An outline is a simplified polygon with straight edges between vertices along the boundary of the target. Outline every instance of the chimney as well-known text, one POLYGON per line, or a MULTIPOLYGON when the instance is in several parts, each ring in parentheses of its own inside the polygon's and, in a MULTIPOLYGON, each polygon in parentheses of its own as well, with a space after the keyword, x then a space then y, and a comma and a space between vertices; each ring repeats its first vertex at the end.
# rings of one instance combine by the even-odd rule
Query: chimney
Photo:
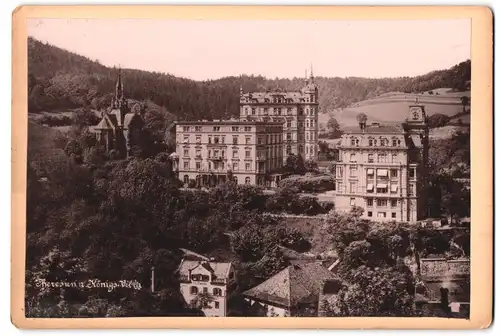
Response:
POLYGON ((359 122, 359 126, 362 131, 364 132, 366 127, 366 122, 362 121, 364 122, 359 122))

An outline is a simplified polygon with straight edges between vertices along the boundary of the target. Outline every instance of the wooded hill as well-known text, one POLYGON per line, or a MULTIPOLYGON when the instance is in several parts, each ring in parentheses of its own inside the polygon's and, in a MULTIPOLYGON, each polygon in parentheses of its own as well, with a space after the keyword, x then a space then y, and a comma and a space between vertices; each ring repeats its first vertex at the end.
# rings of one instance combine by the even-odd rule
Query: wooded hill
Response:
MULTIPOLYGON (((196 81, 178 77, 168 74, 131 69, 123 69, 126 97, 140 101, 150 101, 165 108, 180 119, 214 119, 239 115, 239 93, 240 85, 245 92, 251 91, 280 88, 288 90, 299 90, 304 84, 304 78, 282 79, 268 79, 261 76, 250 76, 228 77, 207 81, 196 81)), ((116 70, 102 65, 98 62, 40 41, 28 37, 28 92, 29 112, 34 113, 45 111, 61 111, 85 106, 98 109, 108 106, 113 95, 116 76, 116 70)), ((464 91, 470 83, 471 65, 469 59, 447 70, 434 71, 421 76, 411 77, 373 79, 356 77, 340 78, 315 77, 319 88, 319 100, 321 112, 325 112, 357 102, 375 97, 383 93, 396 91, 411 92, 420 92, 443 87, 464 91)))

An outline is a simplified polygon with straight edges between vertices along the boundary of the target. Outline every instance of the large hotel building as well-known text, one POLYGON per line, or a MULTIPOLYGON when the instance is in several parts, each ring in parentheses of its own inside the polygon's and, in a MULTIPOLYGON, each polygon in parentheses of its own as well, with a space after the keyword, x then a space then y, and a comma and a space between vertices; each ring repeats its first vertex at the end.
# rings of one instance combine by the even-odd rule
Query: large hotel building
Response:
POLYGON ((361 122, 359 131, 351 132, 342 136, 339 148, 339 161, 336 165, 337 196, 335 202, 336 209, 343 211, 348 211, 354 206, 361 206, 364 210, 363 217, 369 219, 377 221, 388 221, 392 220, 413 222, 427 217, 427 210, 426 197, 424 188, 427 184, 428 164, 428 126, 424 107, 420 105, 412 105, 409 109, 409 115, 407 119, 401 126, 388 126, 377 124, 367 125, 361 122))
POLYGON ((283 137, 284 141, 283 156, 285 159, 290 153, 299 154, 306 160, 316 160, 318 152, 318 115, 319 111, 318 96, 318 86, 315 84, 313 75, 311 70, 310 78, 306 78, 305 86, 299 91, 287 92, 282 91, 256 92, 244 93, 241 89, 240 96, 240 120, 259 120, 267 122, 278 122, 283 124, 283 137))
POLYGON ((192 181, 197 186, 213 186, 220 183, 226 182, 229 176, 239 184, 247 184, 267 186, 275 186, 279 181, 281 174, 276 173, 283 167, 283 124, 279 122, 247 121, 236 120, 190 121, 178 122, 176 126, 176 134, 177 148, 176 153, 178 161, 177 165, 178 177, 187 185, 192 181))

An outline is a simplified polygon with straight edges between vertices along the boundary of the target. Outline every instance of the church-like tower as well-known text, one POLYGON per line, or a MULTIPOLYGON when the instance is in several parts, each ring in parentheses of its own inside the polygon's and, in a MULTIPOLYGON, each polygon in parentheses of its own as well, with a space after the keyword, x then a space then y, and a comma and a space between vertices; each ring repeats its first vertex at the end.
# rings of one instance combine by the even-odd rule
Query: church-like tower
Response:
POLYGON ((428 118, 424 106, 417 103, 409 107, 409 114, 403 126, 405 132, 408 149, 408 184, 410 189, 408 204, 410 212, 416 213, 417 220, 428 217, 428 198, 426 194, 426 188, 428 184, 428 177, 429 171, 428 163, 429 141, 429 133, 428 118))

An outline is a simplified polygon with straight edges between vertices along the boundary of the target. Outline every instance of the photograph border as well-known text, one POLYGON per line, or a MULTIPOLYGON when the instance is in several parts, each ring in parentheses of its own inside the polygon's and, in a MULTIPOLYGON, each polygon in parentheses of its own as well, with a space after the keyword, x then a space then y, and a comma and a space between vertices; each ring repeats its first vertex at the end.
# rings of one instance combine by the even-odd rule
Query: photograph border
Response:
POLYGON ((86 6, 20 6, 12 12, 12 133, 11 166, 12 170, 11 229, 11 320, 16 327, 24 329, 122 329, 126 328, 153 329, 373 329, 476 329, 489 327, 492 321, 493 307, 493 15, 490 8, 478 6, 270 6, 172 6, 143 5, 139 6, 121 5, 109 6, 90 5, 86 6), (471 300, 470 319, 366 317, 314 317, 310 318, 226 317, 137 317, 115 318, 25 318, 26 201, 27 135, 27 57, 27 20, 31 18, 90 19, 105 18, 109 19, 130 18, 177 20, 199 19, 210 20, 408 20, 471 19, 471 109, 475 111, 471 118, 471 217, 475 224, 471 232, 471 300))

